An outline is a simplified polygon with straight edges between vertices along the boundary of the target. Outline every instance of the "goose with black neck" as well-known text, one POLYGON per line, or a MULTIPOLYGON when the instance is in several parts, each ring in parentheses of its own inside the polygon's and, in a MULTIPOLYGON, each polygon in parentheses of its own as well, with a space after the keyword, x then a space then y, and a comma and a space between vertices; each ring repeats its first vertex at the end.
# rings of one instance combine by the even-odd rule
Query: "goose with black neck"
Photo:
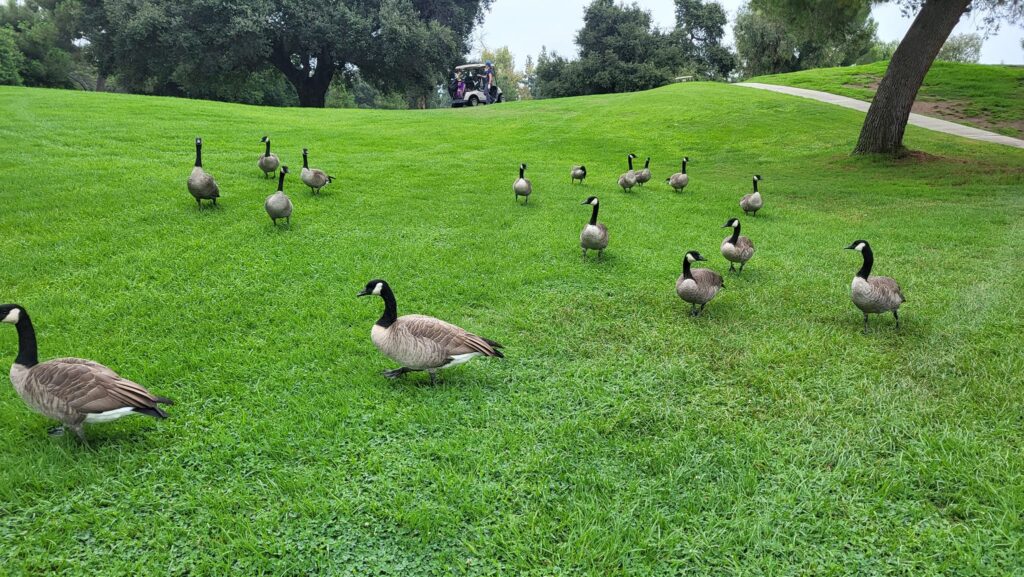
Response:
POLYGON ((633 160, 637 155, 630 153, 627 158, 628 164, 628 171, 619 176, 618 183, 619 187, 626 191, 631 190, 637 183, 637 176, 633 166, 633 160))
POLYGON ((277 192, 267 197, 265 201, 265 209, 271 219, 274 226, 276 226, 276 220, 283 218, 290 229, 290 217, 293 211, 293 205, 291 199, 284 193, 283 188, 285 177, 289 173, 288 166, 281 167, 279 178, 279 184, 277 192))
POLYGON ((681 164, 681 171, 670 176, 666 181, 676 192, 682 191, 688 184, 689 180, 687 172, 687 164, 689 160, 688 157, 683 157, 681 164))
POLYGON ((197 137, 195 141, 196 153, 194 166, 187 182, 188 190, 195 199, 200 208, 202 207, 202 200, 212 200, 213 205, 217 205, 217 199, 220 195, 218 185, 212 176, 204 170, 202 160, 202 149, 203 143, 202 139, 197 137))
POLYGON ((580 203, 583 205, 592 205, 592 214, 589 222, 585 225, 580 234, 580 245, 582 249, 582 256, 585 260, 588 250, 598 250, 598 259, 603 258, 603 251, 608 246, 609 238, 607 227, 604 224, 597 221, 599 209, 599 200, 596 196, 592 196, 580 203))
POLYGON ((259 158, 257 164, 258 168, 263 172, 266 178, 272 177, 280 165, 280 161, 278 157, 271 153, 271 142, 269 136, 264 136, 261 140, 261 142, 265 143, 265 152, 259 158))
POLYGON ((81 443, 85 443, 84 424, 109 422, 136 413, 162 419, 168 416, 160 406, 174 404, 170 399, 154 395, 140 385, 122 377, 107 367, 93 361, 77 358, 61 358, 39 363, 35 330, 25 307, 15 304, 0 305, 0 321, 16 326, 19 342, 18 353, 10 372, 11 381, 17 393, 30 408, 43 415, 61 422, 63 426, 51 429, 51 434, 62 434, 65 428, 70 429, 81 443))
POLYGON ((863 314, 865 335, 869 329, 869 314, 881 314, 892 312, 898 330, 900 325, 898 309, 906 300, 898 283, 892 277, 878 276, 870 276, 874 262, 873 252, 869 243, 864 240, 856 240, 844 249, 855 250, 861 253, 863 258, 863 263, 861 268, 854 277, 851 284, 851 299, 863 314))
POLYGON ((525 172, 528 166, 524 163, 519 165, 519 178, 513 182, 513 188, 516 202, 520 196, 526 197, 524 204, 528 204, 530 194, 532 193, 532 185, 531 181, 525 178, 525 172))
POLYGON ((357 296, 378 296, 383 299, 385 307, 382 315, 371 329, 371 340, 380 352, 400 365, 398 368, 383 372, 384 377, 395 379, 409 372, 424 371, 429 372, 431 384, 436 383, 436 371, 460 365, 478 356, 504 358, 501 344, 468 332, 457 326, 433 317, 421 315, 397 316, 397 303, 393 292, 387 281, 376 279, 368 282, 364 288, 357 296))
POLYGON ((760 192, 758 183, 763 179, 760 175, 754 175, 752 180, 753 182, 753 192, 745 195, 741 199, 739 205, 744 212, 745 216, 751 214, 756 217, 757 212, 763 207, 763 199, 760 192))
POLYGON ((732 234, 724 239, 721 245, 721 253, 730 263, 730 271, 735 271, 735 263, 740 263, 739 272, 741 274, 745 265, 752 257, 756 250, 752 242, 748 237, 740 235, 741 227, 740 221, 736 218, 730 218, 721 228, 727 228, 731 227, 733 230, 732 234))
POLYGON ((310 187, 312 194, 319 194, 321 188, 334 181, 334 177, 329 175, 322 170, 315 168, 309 168, 308 163, 308 149, 304 147, 302 152, 303 160, 303 167, 300 173, 300 178, 304 184, 310 187))

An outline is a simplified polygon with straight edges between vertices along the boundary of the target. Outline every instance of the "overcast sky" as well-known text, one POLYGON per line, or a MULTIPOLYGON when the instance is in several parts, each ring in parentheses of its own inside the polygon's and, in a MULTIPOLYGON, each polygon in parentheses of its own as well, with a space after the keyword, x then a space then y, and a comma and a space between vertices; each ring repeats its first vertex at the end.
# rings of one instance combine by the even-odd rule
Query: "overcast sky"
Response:
MULTIPOLYGON (((517 66, 521 65, 528 54, 535 57, 544 46, 565 56, 574 55, 576 51, 574 40, 575 34, 582 26, 583 9, 591 0, 495 0, 483 24, 476 32, 477 50, 482 45, 492 49, 508 45, 516 58, 517 66)), ((1024 64, 1024 51, 1021 46, 1024 30, 1015 25, 1003 26, 999 33, 988 38, 982 48, 981 63, 1024 64)), ((872 13, 879 26, 878 34, 884 40, 901 40, 912 20, 903 18, 898 7, 890 3, 877 6, 872 13)), ((655 25, 664 28, 674 27, 674 0, 638 0, 639 5, 651 12, 655 25)), ((744 4, 746 0, 720 0, 731 18, 727 30, 727 42, 732 43, 732 22, 739 7, 744 4)), ((964 17, 954 33, 970 32, 976 30, 971 17, 964 17)))

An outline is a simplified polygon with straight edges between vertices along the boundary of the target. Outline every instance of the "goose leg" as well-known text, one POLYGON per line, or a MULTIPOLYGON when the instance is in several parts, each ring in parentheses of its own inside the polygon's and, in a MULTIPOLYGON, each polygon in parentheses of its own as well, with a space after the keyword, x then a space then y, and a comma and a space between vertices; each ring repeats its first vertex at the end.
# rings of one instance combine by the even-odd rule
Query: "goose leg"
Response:
POLYGON ((695 303, 691 303, 691 307, 690 316, 696 316, 696 305, 695 303))
POLYGON ((216 206, 217 204, 217 200, 215 196, 213 199, 213 205, 216 206))
POLYGON ((701 305, 699 309, 698 314, 698 315, 703 313, 706 303, 702 304, 701 305))
POLYGON ((436 382, 436 371, 428 371, 428 372, 430 376, 430 384, 435 386, 436 382))
POLYGON ((585 259, 586 259, 587 254, 587 250, 588 249, 584 248, 582 250, 582 258, 585 259))
POLYGON ((745 266, 745 262, 741 263, 739 270, 739 271, 741 274, 744 266, 745 266))
POLYGON ((735 267, 734 263, 731 263, 730 266, 730 272, 734 272, 735 271, 735 267))
POLYGON ((408 372, 412 372, 412 370, 404 367, 399 367, 399 368, 382 372, 382 375, 390 379, 396 379, 401 376, 408 372))
POLYGON ((201 208, 202 207, 201 200, 198 198, 195 199, 199 208, 201 208))
POLYGON ((868 313, 864 312, 864 329, 863 331, 865 335, 868 334, 869 326, 869 320, 868 313))
POLYGON ((286 217, 286 223, 288 228, 290 229, 290 216, 288 217, 286 217))
POLYGON ((893 310, 893 315, 895 319, 896 323, 896 329, 898 330, 900 327, 900 323, 898 314, 898 310, 893 310))
POLYGON ((603 258, 603 249, 600 249, 598 255, 598 260, 602 260, 603 258))
POLYGON ((69 425, 68 428, 75 434, 78 441, 83 445, 88 445, 85 436, 84 431, 84 427, 81 423, 77 425, 69 425))
POLYGON ((271 216, 273 225, 274 226, 276 227, 276 218, 272 217, 271 216))

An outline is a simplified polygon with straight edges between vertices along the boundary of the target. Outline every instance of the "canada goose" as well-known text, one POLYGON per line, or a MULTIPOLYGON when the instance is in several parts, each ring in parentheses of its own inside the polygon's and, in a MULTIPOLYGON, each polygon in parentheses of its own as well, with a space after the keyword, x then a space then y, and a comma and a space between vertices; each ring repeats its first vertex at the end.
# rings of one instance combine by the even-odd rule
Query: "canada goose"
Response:
POLYGON ((724 286, 722 276, 710 269, 702 268, 691 270, 691 263, 708 260, 696 251, 690 251, 685 254, 683 261, 683 272, 676 282, 676 292, 681 299, 691 304, 690 315, 699 316, 706 304, 712 300, 724 286), (697 310, 697 305, 701 306, 697 310))
POLYGON ((733 227, 733 234, 724 239, 721 245, 721 253, 726 259, 730 261, 730 272, 735 270, 735 263, 740 263, 739 273, 741 273, 745 264, 754 254, 756 249, 750 239, 745 236, 740 236, 741 227, 739 219, 733 218, 725 223, 722 228, 733 227))
POLYGON ((261 141, 266 144, 266 148, 265 153, 260 156, 257 163, 258 168, 265 173, 265 178, 269 178, 278 169, 280 162, 276 155, 271 154, 271 144, 269 136, 264 136, 261 141))
POLYGON ((532 191, 532 183, 523 176, 527 166, 526 164, 520 164, 519 171, 519 178, 513 183, 513 187, 515 195, 515 199, 517 202, 519 196, 524 196, 526 199, 524 204, 528 203, 529 197, 532 191))
POLYGON ((328 175, 323 171, 319 169, 310 169, 308 166, 308 148, 303 148, 303 167, 300 173, 300 178, 304 184, 310 187, 311 191, 315 194, 319 194, 321 188, 332 182, 334 177, 328 175))
POLYGON ((35 331, 27 311, 19 304, 0 305, 0 321, 15 325, 19 341, 18 353, 10 372, 11 381, 17 393, 30 408, 43 415, 61 422, 64 426, 51 429, 50 434, 61 434, 67 427, 84 443, 84 424, 112 421, 133 413, 139 413, 163 419, 168 416, 158 405, 173 404, 172 400, 153 395, 143 387, 120 376, 109 368, 89 360, 74 358, 61 358, 39 363, 35 331))
POLYGON ((868 314, 882 314, 891 311, 896 321, 896 328, 899 329, 899 322, 898 309, 906 300, 898 283, 890 277, 880 276, 869 277, 873 264, 873 252, 868 242, 864 240, 857 240, 844 249, 860 251, 864 259, 862 267, 853 279, 851 286, 851 298, 855 305, 864 313, 864 333, 867 334, 869 326, 868 314))
POLYGON ((283 183, 286 175, 289 171, 287 166, 282 166, 279 177, 279 184, 277 192, 267 197, 265 204, 265 208, 273 223, 276 227, 276 220, 280 218, 284 218, 290 229, 290 216, 293 210, 293 205, 291 200, 283 191, 283 183))
POLYGON ((644 168, 636 173, 636 179, 638 184, 642 186, 646 183, 651 180, 652 176, 651 171, 649 167, 651 158, 647 156, 645 163, 644 168))
POLYGON ((579 166, 573 166, 571 173, 571 183, 573 183, 577 180, 582 184, 585 179, 587 175, 587 170, 584 164, 579 166))
POLYGON ((678 192, 685 188, 688 184, 689 178, 686 169, 688 161, 688 157, 684 157, 682 160, 681 172, 674 174, 666 180, 667 183, 677 192, 678 192))
POLYGON ((383 372, 384 377, 397 378, 408 372, 427 371, 433 385, 438 370, 462 364, 478 356, 504 358, 501 344, 468 332, 459 327, 433 317, 418 315, 397 316, 397 306, 394 294, 385 280, 371 280, 357 296, 377 295, 384 299, 385 307, 382 317, 373 325, 370 338, 381 353, 400 364, 400 368, 383 372))
POLYGON ((603 255, 603 250, 608 246, 608 231, 606 226, 602 223, 597 222, 599 207, 599 199, 595 196, 591 196, 580 204, 585 205, 590 205, 593 207, 590 221, 582 230, 580 236, 580 245, 582 249, 582 257, 586 258, 588 250, 597 250, 599 260, 603 255))
POLYGON ((633 168, 633 160, 637 156, 634 154, 629 154, 627 158, 628 162, 629 170, 618 178, 618 185, 625 191, 630 190, 637 184, 636 174, 633 168))
POLYGON ((745 215, 752 212, 755 217, 758 210, 762 208, 763 204, 763 200, 758 188, 758 182, 763 178, 759 175, 753 175, 753 192, 742 197, 739 204, 745 215))
POLYGON ((211 200, 215 206, 219 196, 219 188, 212 176, 204 171, 202 167, 202 138, 195 138, 196 152, 195 165, 188 179, 188 187, 189 191, 195 199, 200 207, 202 206, 201 201, 205 199, 211 200))

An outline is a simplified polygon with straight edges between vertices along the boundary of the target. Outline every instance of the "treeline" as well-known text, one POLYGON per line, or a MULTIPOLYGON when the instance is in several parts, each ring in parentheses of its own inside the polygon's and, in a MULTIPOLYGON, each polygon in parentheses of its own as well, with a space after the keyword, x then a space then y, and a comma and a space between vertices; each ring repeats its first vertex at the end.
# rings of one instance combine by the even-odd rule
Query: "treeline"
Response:
MULTIPOLYGON (((318 2, 247 0, 8 0, 0 8, 0 84, 103 90, 221 100, 264 105, 393 108, 446 106, 447 95, 439 88, 453 67, 467 59, 470 34, 483 18, 492 0, 325 0, 318 2)), ((518 69, 509 49, 485 50, 478 58, 494 60, 498 83, 508 100, 635 91, 658 87, 685 75, 700 80, 727 80, 820 67, 851 65, 889 59, 898 44, 878 41, 868 2, 851 3, 840 19, 819 23, 830 30, 825 35, 787 15, 778 2, 755 0, 739 10, 734 23, 734 47, 722 44, 729 18, 721 4, 708 0, 675 0, 675 25, 666 31, 653 26, 650 14, 635 3, 595 0, 584 11, 584 26, 576 34, 578 57, 571 59, 545 50, 518 69)), ((972 34, 950 37, 938 59, 977 62, 982 38, 972 34)))

